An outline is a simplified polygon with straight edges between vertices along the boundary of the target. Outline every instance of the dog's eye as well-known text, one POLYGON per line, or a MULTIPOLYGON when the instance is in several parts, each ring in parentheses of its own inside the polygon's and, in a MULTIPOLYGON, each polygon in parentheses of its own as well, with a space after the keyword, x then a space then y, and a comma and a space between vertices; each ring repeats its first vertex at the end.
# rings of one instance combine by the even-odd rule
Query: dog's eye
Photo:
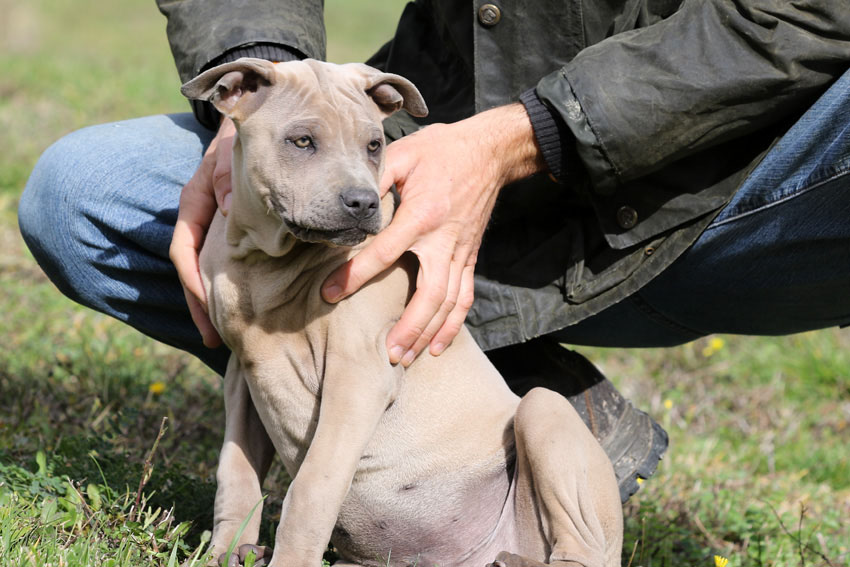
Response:
POLYGON ((368 151, 371 153, 377 152, 380 149, 381 145, 381 141, 376 139, 377 140, 372 140, 367 146, 368 151))
POLYGON ((307 136, 302 136, 293 140, 295 146, 301 149, 305 149, 313 145, 313 141, 311 137, 307 136))

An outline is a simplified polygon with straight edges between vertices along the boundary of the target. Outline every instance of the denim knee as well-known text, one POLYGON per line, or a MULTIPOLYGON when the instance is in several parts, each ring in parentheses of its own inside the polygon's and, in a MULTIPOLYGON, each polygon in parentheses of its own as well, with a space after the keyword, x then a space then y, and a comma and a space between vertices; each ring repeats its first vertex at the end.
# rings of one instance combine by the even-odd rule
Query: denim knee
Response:
POLYGON ((76 133, 59 140, 46 150, 37 163, 26 185, 19 204, 18 215, 19 228, 26 243, 41 268, 60 290, 73 299, 81 301, 68 268, 73 265, 78 270, 88 263, 79 244, 80 236, 77 232, 79 226, 71 219, 78 218, 77 205, 91 193, 81 189, 91 184, 87 177, 91 170, 80 163, 79 157, 75 155, 79 146, 76 133))
POLYGON ((176 271, 167 256, 181 189, 196 170, 206 147, 213 135, 187 114, 149 117, 86 128, 65 136, 46 150, 34 168, 21 199, 19 209, 19 227, 24 238, 42 269, 61 291, 75 301, 126 322, 151 337, 194 354, 221 373, 228 357, 226 349, 210 350, 203 347, 200 335, 191 320, 176 271))
POLYGON ((48 148, 38 161, 25 188, 19 207, 19 224, 22 235, 42 269, 61 291, 76 301, 114 315, 104 303, 104 295, 132 300, 136 285, 131 279, 145 274, 172 277, 168 249, 182 186, 196 170, 205 147, 212 135, 195 122, 190 114, 169 116, 155 116, 89 127, 67 135, 48 148))

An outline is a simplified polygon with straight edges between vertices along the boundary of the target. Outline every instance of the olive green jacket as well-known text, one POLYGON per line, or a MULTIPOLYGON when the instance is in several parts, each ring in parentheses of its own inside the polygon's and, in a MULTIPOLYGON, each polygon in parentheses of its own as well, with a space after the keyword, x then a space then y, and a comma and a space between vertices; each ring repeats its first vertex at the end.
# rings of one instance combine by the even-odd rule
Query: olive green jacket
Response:
MULTIPOLYGON (((850 2, 844 0, 501 0, 487 1, 417 0, 406 7, 394 37, 368 62, 378 67, 408 77, 421 88, 432 114, 419 124, 404 113, 386 122, 387 137, 398 138, 428 122, 457 120, 478 111, 516 101, 530 88, 555 118, 565 163, 557 182, 542 174, 503 189, 478 258, 475 303, 467 322, 484 349, 523 341, 571 325, 627 297, 660 273, 695 240, 777 138, 850 66, 850 2)), ((168 36, 180 76, 185 81, 232 53, 251 53, 251 48, 278 48, 297 55, 324 59, 325 49, 322 2, 305 0, 158 0, 159 9, 168 17, 168 36)))

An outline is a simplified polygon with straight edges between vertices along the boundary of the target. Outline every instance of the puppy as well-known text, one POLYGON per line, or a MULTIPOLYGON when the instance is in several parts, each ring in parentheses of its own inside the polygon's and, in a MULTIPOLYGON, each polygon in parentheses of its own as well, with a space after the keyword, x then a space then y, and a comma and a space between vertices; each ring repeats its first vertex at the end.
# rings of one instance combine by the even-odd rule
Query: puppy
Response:
POLYGON ((227 216, 216 214, 201 253, 201 269, 212 321, 233 353, 225 376, 226 432, 219 465, 212 546, 218 553, 228 549, 246 518, 250 518, 235 544, 256 550, 271 567, 318 566, 329 540, 343 559, 338 565, 467 565, 612 567, 621 563, 622 519, 618 487, 608 458, 566 399, 546 389, 534 389, 521 400, 511 392, 465 328, 439 358, 424 353, 408 368, 389 364, 384 339, 411 296, 413 269, 402 260, 343 302, 331 306, 320 297, 321 282, 391 220, 393 196, 379 197, 378 184, 383 166, 383 119, 402 109, 417 117, 427 113, 424 101, 410 81, 358 64, 334 65, 311 60, 278 64, 245 58, 206 71, 181 89, 189 98, 209 100, 236 124, 238 135, 233 148, 233 202, 227 216), (273 551, 255 548, 260 522, 261 483, 276 452, 293 480, 284 500, 273 551))

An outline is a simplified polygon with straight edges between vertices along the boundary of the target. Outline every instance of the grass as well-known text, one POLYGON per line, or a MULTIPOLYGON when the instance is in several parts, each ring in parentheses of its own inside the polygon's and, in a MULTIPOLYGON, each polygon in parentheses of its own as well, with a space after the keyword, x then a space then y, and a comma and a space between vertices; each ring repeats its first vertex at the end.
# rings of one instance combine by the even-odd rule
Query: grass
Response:
MULTIPOLYGON (((32 0, 24 3, 0 0, 0 133, 0 341, 0 566, 170 565, 201 562, 206 529, 211 525, 213 478, 223 419, 219 379, 190 357, 149 340, 117 322, 71 304, 45 279, 18 237, 15 218, 16 201, 40 152, 61 135, 89 124, 154 113, 186 111, 164 35, 165 22, 151 2, 32 0), (157 443, 163 416, 168 428, 157 443)), ((584 349, 635 403, 665 423, 672 445, 656 476, 628 503, 623 566, 714 565, 714 554, 728 557, 730 566, 834 566, 850 564, 850 338, 847 331, 829 330, 783 338, 713 337, 674 349, 632 350, 584 349)), ((390 34, 403 1, 359 3, 328 0, 329 56, 335 61, 362 60, 390 34)), ((287 480, 277 464, 265 488, 269 495, 263 536, 268 544, 287 480)))
POLYGON ((626 553, 636 552, 635 565, 709 565, 714 553, 730 557, 730 565, 848 565, 850 533, 843 519, 850 515, 850 413, 849 342, 847 332, 824 331, 780 338, 713 337, 674 349, 631 352, 589 349, 587 354, 599 361, 627 395, 660 419, 671 435, 671 448, 656 477, 645 483, 637 498, 627 505, 626 553))

